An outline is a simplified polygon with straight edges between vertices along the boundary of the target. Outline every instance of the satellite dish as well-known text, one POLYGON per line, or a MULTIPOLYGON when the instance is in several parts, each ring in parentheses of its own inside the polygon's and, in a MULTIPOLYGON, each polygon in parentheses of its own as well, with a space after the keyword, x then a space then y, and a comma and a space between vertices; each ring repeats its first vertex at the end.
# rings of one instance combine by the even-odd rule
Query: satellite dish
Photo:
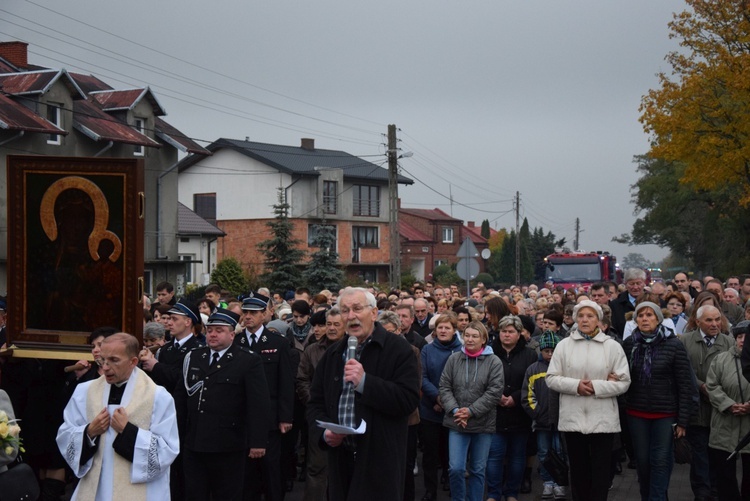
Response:
POLYGON ((489 248, 486 248, 481 251, 481 257, 486 260, 490 258, 491 254, 491 252, 489 248))

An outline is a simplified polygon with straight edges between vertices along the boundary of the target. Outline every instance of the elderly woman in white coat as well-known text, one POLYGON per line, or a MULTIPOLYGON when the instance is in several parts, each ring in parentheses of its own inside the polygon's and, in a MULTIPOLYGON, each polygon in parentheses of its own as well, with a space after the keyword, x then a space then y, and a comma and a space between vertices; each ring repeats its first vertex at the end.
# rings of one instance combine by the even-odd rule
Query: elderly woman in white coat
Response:
POLYGON ((617 396, 626 392, 630 384, 630 374, 626 357, 621 345, 598 328, 603 315, 601 307, 592 301, 584 299, 575 308, 573 314, 577 327, 557 346, 547 371, 546 381, 549 388, 560 393, 558 430, 564 433, 568 451, 573 498, 582 501, 597 501, 606 500, 610 483, 610 459, 615 435, 621 431, 618 410, 617 396))

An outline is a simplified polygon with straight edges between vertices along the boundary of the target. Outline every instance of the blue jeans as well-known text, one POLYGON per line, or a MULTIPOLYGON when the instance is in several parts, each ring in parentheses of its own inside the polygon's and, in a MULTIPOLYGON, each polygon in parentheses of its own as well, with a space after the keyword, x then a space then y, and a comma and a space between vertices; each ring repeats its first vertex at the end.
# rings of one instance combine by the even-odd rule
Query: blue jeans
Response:
POLYGON ((627 420, 636 460, 641 499, 643 501, 666 501, 667 493, 674 462, 673 443, 673 430, 672 426, 676 418, 648 419, 628 415, 627 420))
POLYGON ((496 433, 492 435, 492 442, 487 463, 487 475, 488 497, 500 500, 503 496, 517 498, 524 473, 526 462, 526 448, 529 432, 524 431, 496 433), (504 464, 507 456, 507 470, 504 471, 504 464))
POLYGON ((554 450, 561 458, 566 459, 566 456, 562 444, 561 436, 558 431, 544 430, 536 430, 537 440, 537 453, 539 464, 539 474, 544 483, 554 483, 554 479, 544 467, 543 463, 547 456, 549 450, 554 450))
POLYGON ((465 433, 454 430, 449 430, 449 477, 451 493, 451 499, 455 501, 481 501, 483 497, 485 473, 492 435, 488 433, 465 433), (467 470, 467 454, 469 454, 469 461, 468 470, 469 474, 468 483, 468 489, 465 474, 467 470))

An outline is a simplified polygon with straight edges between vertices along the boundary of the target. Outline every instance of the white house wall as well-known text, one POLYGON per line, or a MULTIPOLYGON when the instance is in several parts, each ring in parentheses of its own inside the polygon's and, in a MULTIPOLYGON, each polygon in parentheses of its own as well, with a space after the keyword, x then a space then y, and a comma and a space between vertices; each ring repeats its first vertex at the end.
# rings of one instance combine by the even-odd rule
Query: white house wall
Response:
POLYGON ((235 151, 223 148, 212 155, 198 162, 179 174, 179 201, 194 210, 193 193, 216 193, 217 220, 263 219, 273 217, 273 206, 278 201, 278 186, 287 187, 292 183, 291 176, 281 173, 277 170, 235 151))

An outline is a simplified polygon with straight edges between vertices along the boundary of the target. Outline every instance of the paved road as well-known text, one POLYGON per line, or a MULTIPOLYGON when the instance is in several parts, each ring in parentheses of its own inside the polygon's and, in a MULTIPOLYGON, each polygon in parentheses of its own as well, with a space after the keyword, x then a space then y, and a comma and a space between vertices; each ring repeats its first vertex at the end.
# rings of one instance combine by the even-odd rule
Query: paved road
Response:
MULTIPOLYGON (((622 475, 616 475, 607 501, 636 501, 640 499, 635 470, 624 469, 622 475)), ((689 501, 693 499, 689 481, 689 465, 675 465, 670 484, 669 493, 669 501, 689 501)), ((535 472, 532 483, 533 493, 519 495, 519 501, 531 501, 541 500, 542 482, 535 472)), ((295 483, 294 491, 285 496, 287 501, 302 501, 303 483, 295 483)), ((421 472, 415 480, 417 495, 415 501, 419 501, 424 493, 422 477, 421 472)), ((438 495, 438 501, 450 501, 449 493, 440 491, 438 495)))

